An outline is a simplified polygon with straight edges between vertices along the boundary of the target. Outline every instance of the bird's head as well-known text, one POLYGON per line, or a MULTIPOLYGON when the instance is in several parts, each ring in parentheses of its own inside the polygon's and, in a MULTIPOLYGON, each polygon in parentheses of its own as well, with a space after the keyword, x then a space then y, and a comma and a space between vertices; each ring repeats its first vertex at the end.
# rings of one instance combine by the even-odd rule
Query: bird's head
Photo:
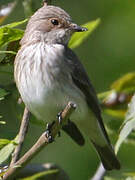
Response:
POLYGON ((63 44, 67 44, 71 36, 74 32, 79 32, 86 31, 87 29, 83 27, 81 27, 74 23, 68 13, 67 13, 62 9, 58 7, 54 6, 44 6, 38 10, 30 19, 27 26, 24 37, 21 42, 21 44, 22 44, 26 43, 27 39, 36 40, 37 38, 38 42, 40 40, 46 42, 44 43, 53 44, 57 44, 55 43, 63 44))

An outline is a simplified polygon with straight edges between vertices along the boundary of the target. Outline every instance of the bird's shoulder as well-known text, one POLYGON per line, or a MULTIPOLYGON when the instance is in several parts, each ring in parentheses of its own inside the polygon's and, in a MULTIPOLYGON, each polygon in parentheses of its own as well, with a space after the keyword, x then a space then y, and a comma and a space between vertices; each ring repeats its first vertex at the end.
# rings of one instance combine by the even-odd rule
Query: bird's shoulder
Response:
POLYGON ((100 108, 96 94, 95 90, 90 80, 84 67, 77 56, 70 48, 66 47, 65 48, 64 55, 66 60, 65 60, 70 67, 70 71, 71 73, 72 79, 76 85, 84 94, 86 98, 86 100, 89 106, 91 106, 92 103, 93 105, 92 110, 95 111, 94 109, 97 109, 98 112, 95 112, 99 114, 100 112, 100 108))

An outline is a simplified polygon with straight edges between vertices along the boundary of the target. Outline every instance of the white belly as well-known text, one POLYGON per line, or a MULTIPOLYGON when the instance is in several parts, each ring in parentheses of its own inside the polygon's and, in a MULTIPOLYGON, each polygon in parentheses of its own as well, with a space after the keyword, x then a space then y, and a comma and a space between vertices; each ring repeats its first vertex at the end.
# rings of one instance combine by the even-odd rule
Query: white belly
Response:
POLYGON ((31 53, 31 61, 27 61, 27 56, 25 60, 19 59, 24 57, 18 55, 16 58, 16 62, 15 71, 16 71, 18 64, 22 70, 19 75, 15 78, 21 95, 24 102, 31 112, 39 119, 41 119, 47 122, 55 120, 58 113, 66 106, 69 101, 75 102, 77 106, 76 113, 74 113, 76 117, 79 117, 79 119, 86 117, 88 109, 85 101, 83 93, 73 84, 72 79, 69 71, 66 67, 62 55, 55 52, 59 48, 60 52, 64 51, 63 50, 63 46, 59 45, 55 45, 51 46, 47 45, 45 49, 42 43, 37 46, 36 44, 35 48, 30 46, 21 50, 21 54, 28 54, 28 52, 32 51, 34 54, 31 53), (41 59, 41 54, 45 57, 41 59), (48 68, 51 70, 48 72, 48 68), (32 67, 31 69, 28 67, 32 67), (30 49, 32 48, 35 50, 30 49), (42 70, 42 75, 41 73, 42 70))
POLYGON ((63 86, 56 87, 52 87, 52 89, 47 87, 43 87, 38 90, 36 86, 32 88, 33 93, 27 93, 29 92, 28 90, 26 95, 25 93, 23 99, 25 102, 25 103, 32 113, 39 119, 41 119, 45 121, 45 122, 49 122, 55 120, 58 113, 64 109, 64 108, 68 103, 70 101, 74 102, 77 106, 77 107, 71 118, 76 121, 81 120, 86 118, 88 114, 88 109, 86 103, 83 98, 84 97, 80 97, 80 95, 76 90, 71 87, 67 85, 63 85, 63 86), (27 99, 26 97, 27 95, 27 99))
POLYGON ((91 137, 101 142, 100 139, 103 135, 99 126, 99 124, 94 114, 92 113, 87 104, 84 95, 78 87, 74 84, 70 75, 70 71, 64 63, 62 55, 58 54, 54 51, 58 48, 64 48, 60 45, 48 46, 45 50, 43 45, 39 43, 38 47, 37 44, 34 49, 30 46, 26 48, 25 47, 20 50, 16 58, 15 65, 15 78, 19 91, 23 100, 25 104, 32 113, 39 119, 43 120, 47 123, 55 120, 58 113, 63 110, 68 103, 70 101, 74 102, 77 106, 76 111, 72 114, 70 119, 76 123, 79 128, 91 137), (28 61, 26 55, 24 58, 22 54, 27 54, 30 52, 34 52, 30 54, 31 60, 28 61), (41 55, 45 58, 41 60, 41 55))

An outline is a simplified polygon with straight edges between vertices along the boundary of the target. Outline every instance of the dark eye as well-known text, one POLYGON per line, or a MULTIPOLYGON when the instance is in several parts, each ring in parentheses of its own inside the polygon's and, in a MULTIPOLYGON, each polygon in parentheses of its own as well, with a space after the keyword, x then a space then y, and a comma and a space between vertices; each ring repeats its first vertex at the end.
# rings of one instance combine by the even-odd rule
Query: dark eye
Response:
POLYGON ((56 19, 52 19, 51 22, 53 25, 59 25, 59 21, 56 19))

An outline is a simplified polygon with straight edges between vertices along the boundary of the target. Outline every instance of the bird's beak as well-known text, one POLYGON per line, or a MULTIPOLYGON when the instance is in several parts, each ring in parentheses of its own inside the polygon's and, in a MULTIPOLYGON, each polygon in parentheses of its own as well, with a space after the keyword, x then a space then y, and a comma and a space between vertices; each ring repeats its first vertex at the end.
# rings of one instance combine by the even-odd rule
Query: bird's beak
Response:
POLYGON ((71 30, 76 31, 74 32, 79 32, 88 31, 88 29, 84 27, 78 26, 78 25, 73 23, 73 24, 70 25, 71 30))

